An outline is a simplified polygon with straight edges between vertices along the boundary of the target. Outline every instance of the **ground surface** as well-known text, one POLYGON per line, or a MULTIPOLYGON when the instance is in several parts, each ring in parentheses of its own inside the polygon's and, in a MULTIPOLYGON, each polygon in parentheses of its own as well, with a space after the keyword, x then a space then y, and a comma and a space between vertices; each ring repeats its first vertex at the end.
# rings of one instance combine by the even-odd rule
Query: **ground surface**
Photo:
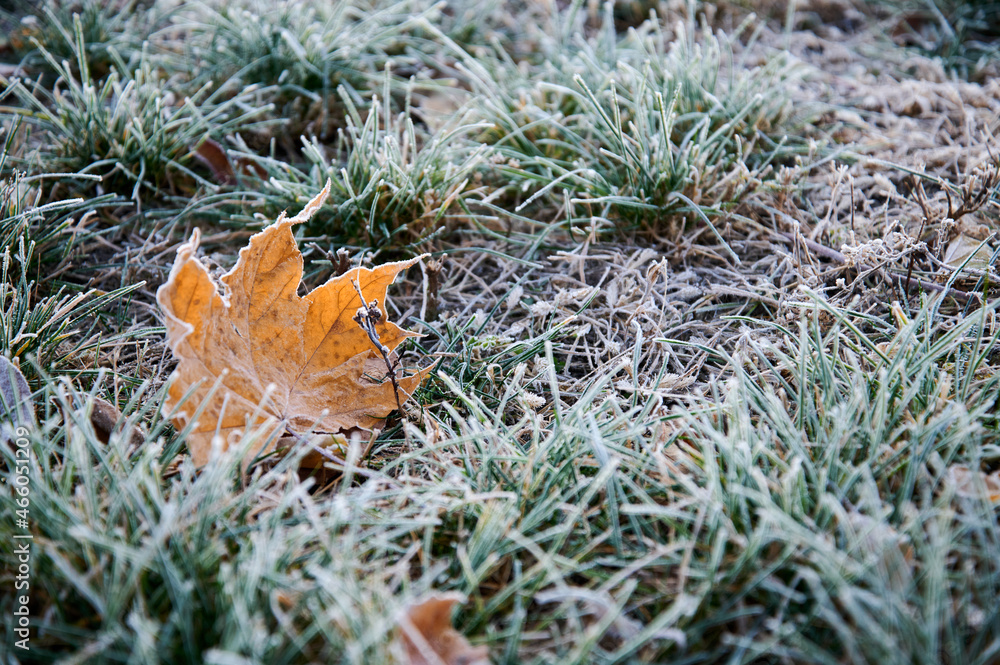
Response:
POLYGON ((5 11, 0 118, 4 133, 2 351, 24 374, 34 411, 27 466, 5 446, 0 536, 30 535, 30 652, 17 648, 18 562, 12 546, 3 548, 1 662, 408 663, 397 636, 401 612, 431 592, 457 591, 467 597, 454 625, 496 663, 994 663, 1000 661, 1000 453, 997 417, 997 226, 1000 219, 1000 64, 996 5, 800 3, 791 6, 658 3, 336 3, 330 7, 248 2, 58 3, 5 11), (401 347, 404 367, 439 365, 420 391, 365 444, 346 449, 337 467, 317 474, 298 468, 306 448, 249 463, 253 436, 199 470, 162 406, 173 360, 155 298, 181 243, 201 228, 201 258, 217 276, 232 267, 248 239, 284 211, 297 213, 331 179, 332 196, 297 236, 306 259, 303 292, 335 274, 339 248, 357 265, 432 254, 389 289, 389 318, 425 336, 401 347), (30 508, 15 503, 17 477, 28 476, 30 508))

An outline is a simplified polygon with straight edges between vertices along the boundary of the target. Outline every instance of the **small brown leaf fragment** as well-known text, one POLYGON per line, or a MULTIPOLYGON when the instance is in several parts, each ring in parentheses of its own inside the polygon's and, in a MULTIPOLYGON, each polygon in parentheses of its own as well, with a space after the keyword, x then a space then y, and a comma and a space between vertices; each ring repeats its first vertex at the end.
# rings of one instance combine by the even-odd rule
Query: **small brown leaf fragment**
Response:
POLYGON ((466 597, 457 593, 432 594, 409 606, 399 621, 400 635, 406 658, 405 665, 489 665, 487 646, 472 647, 462 635, 452 627, 451 614, 454 605, 466 602, 466 597))
POLYGON ((119 409, 104 399, 97 397, 93 397, 93 402, 90 416, 90 420, 95 432, 102 443, 108 444, 111 435, 121 416, 119 409))
MULTIPOLYGON (((393 382, 386 380, 385 362, 366 334, 352 319, 362 303, 354 284, 379 303, 378 339, 391 351, 413 334, 388 321, 384 303, 387 290, 398 274, 422 258, 385 264, 372 268, 354 268, 300 297, 297 292, 303 273, 303 258, 290 227, 309 219, 321 206, 332 186, 330 182, 295 218, 284 217, 251 238, 234 267, 221 278, 221 289, 195 255, 200 237, 197 229, 189 242, 181 246, 167 282, 157 291, 157 300, 164 315, 169 346, 179 363, 173 375, 164 408, 179 429, 189 425, 203 404, 204 408, 187 439, 196 466, 207 463, 215 440, 223 450, 240 440, 246 428, 255 429, 272 442, 259 453, 273 450, 273 436, 286 433, 298 438, 313 433, 337 435, 353 428, 378 428, 397 406, 393 382)), ((403 402, 411 396, 431 368, 397 379, 403 402)))
POLYGON ((192 153, 195 158, 206 166, 211 171, 216 183, 223 185, 232 184, 236 179, 234 170, 226 152, 219 143, 210 138, 205 138, 192 153))
MULTIPOLYGON (((121 411, 111 403, 99 397, 92 397, 93 403, 90 416, 91 423, 100 441, 105 444, 109 443, 110 437, 122 416, 121 411)), ((142 432, 137 428, 131 432, 128 443, 132 446, 140 445, 146 440, 142 432)))
POLYGON ((970 268, 981 270, 989 270, 993 254, 993 250, 988 243, 984 243, 980 240, 970 235, 960 233, 947 246, 944 257, 943 262, 952 268, 957 269, 964 266, 970 268))
POLYGON ((265 168, 259 163, 252 158, 248 157, 240 157, 236 159, 236 165, 238 173, 242 176, 252 176, 262 180, 267 180, 269 176, 265 168))

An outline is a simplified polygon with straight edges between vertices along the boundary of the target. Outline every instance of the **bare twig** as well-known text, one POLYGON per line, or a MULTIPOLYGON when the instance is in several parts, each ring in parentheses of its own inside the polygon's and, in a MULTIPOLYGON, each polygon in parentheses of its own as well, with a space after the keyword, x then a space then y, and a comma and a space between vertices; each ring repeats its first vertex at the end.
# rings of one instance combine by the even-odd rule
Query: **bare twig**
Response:
MULTIPOLYGON (((919 242, 929 218, 928 210, 926 205, 922 183, 918 179, 917 183, 918 199, 923 212, 920 228, 915 239, 919 242)), ((904 290, 907 301, 910 296, 908 287, 912 282, 912 274, 915 258, 915 253, 911 253, 908 265, 906 280, 907 288, 904 290)))
POLYGON ((350 252, 345 248, 340 248, 334 253, 327 250, 318 245, 314 242, 307 245, 322 254, 325 259, 331 262, 335 276, 340 276, 347 273, 351 267, 350 252))
POLYGON ((439 277, 442 267, 442 261, 438 260, 432 260, 425 263, 421 262, 421 268, 423 272, 424 282, 424 299, 422 304, 420 316, 422 320, 428 322, 436 320, 437 316, 439 298, 438 298, 440 286, 439 281, 439 277))
POLYGON ((382 314, 378 307, 378 300, 376 299, 367 304, 363 295, 358 281, 354 279, 353 284, 361 300, 362 305, 357 311, 353 319, 368 336, 371 342, 381 354, 387 368, 387 376, 392 384, 398 409, 402 412, 396 368, 390 357, 391 350, 386 346, 382 344, 376 328, 377 323, 381 320, 382 314))

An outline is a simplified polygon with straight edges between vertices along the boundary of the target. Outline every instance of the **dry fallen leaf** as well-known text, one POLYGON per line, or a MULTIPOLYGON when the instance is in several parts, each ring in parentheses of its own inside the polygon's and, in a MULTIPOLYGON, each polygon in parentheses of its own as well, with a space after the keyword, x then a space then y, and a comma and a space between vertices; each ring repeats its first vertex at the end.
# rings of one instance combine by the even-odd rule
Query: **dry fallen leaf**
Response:
POLYGON ((235 172, 227 154, 223 147, 217 142, 210 138, 206 138, 192 152, 193 156, 210 170, 216 183, 224 185, 231 184, 236 181, 235 172))
POLYGON ((63 404, 63 420, 70 433, 88 419, 97 438, 102 444, 108 444, 117 428, 120 436, 128 432, 128 446, 133 450, 143 445, 147 435, 141 424, 135 423, 130 427, 127 420, 120 429, 119 424, 122 420, 122 413, 114 404, 87 392, 75 390, 71 383, 67 382, 60 387, 60 397, 63 404))
POLYGON ((953 268, 957 269, 964 266, 970 268, 981 270, 988 270, 991 264, 993 250, 988 243, 984 243, 972 236, 963 233, 955 237, 947 246, 944 257, 944 263, 953 268))
POLYGON ((467 598, 457 593, 431 594, 408 608, 399 620, 400 634, 406 657, 405 665, 489 665, 488 650, 485 646, 474 647, 451 625, 451 610, 456 603, 464 603, 467 598))
MULTIPOLYGON (((180 248, 167 282, 157 291, 157 300, 164 313, 169 346, 179 363, 172 377, 165 409, 179 429, 197 420, 187 440, 195 463, 200 467, 209 460, 214 438, 223 449, 239 441, 247 427, 261 427, 265 435, 286 434, 300 441, 312 433, 335 435, 355 428, 374 429, 398 404, 384 361, 365 332, 352 319, 362 304, 354 284, 358 285, 367 301, 377 299, 381 317, 376 327, 380 342, 391 350, 412 334, 386 320, 385 292, 398 273, 421 259, 384 264, 373 269, 357 268, 332 279, 301 298, 297 293, 304 263, 290 227, 309 219, 320 207, 331 189, 329 184, 295 218, 284 217, 251 238, 232 270, 222 276, 222 293, 204 265, 194 255, 199 243, 198 231, 180 248)), ((401 401, 409 398, 430 369, 398 379, 401 401)))
MULTIPOLYGON (((99 439, 105 444, 109 443, 111 436, 122 417, 121 411, 113 404, 99 397, 91 396, 92 406, 90 417, 91 423, 99 439)), ((145 440, 144 432, 141 426, 137 426, 129 433, 129 444, 134 447, 141 446, 145 440)))
POLYGON ((209 169, 215 182, 220 185, 231 185, 237 181, 237 174, 244 175, 254 175, 263 180, 267 178, 267 173, 259 164, 247 157, 240 157, 235 160, 235 167, 228 154, 222 145, 210 138, 205 138, 191 153, 193 157, 209 169))

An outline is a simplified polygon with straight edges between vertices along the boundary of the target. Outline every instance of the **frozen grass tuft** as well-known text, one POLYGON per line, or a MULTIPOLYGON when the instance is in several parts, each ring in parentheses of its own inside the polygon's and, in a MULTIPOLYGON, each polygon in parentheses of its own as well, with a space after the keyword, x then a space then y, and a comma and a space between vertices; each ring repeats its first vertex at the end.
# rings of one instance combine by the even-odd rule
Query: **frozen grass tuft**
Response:
POLYGON ((612 17, 607 15, 598 36, 549 45, 551 57, 528 76, 513 62, 501 56, 484 64, 467 57, 462 63, 495 128, 484 137, 510 162, 501 168, 511 185, 531 194, 515 208, 516 212, 537 201, 558 205, 568 224, 658 235, 685 219, 710 224, 768 181, 776 189, 775 168, 801 151, 799 137, 809 116, 807 109, 793 110, 790 98, 784 93, 798 77, 794 66, 775 54, 763 66, 750 68, 732 53, 746 24, 732 37, 678 24, 668 33, 655 21, 648 21, 621 40, 614 34, 612 17))
POLYGON ((102 190, 120 193, 132 199, 141 210, 142 201, 150 198, 157 200, 177 191, 174 180, 188 181, 188 189, 197 182, 190 170, 193 150, 205 139, 252 127, 266 109, 250 108, 254 97, 250 89, 231 99, 223 99, 207 85, 182 100, 164 92, 172 86, 144 53, 133 71, 111 50, 114 66, 109 74, 101 80, 92 78, 88 65, 81 21, 75 21, 75 53, 78 78, 67 64, 42 47, 39 51, 58 77, 58 87, 50 91, 35 83, 17 80, 11 81, 10 94, 20 105, 6 110, 21 117, 49 139, 32 156, 32 161, 48 171, 77 173, 100 176, 102 190), (149 196, 142 196, 144 190, 149 190, 149 196))
MULTIPOLYGON (((316 138, 302 140, 303 165, 291 168, 279 158, 258 159, 244 143, 231 153, 237 159, 255 160, 260 176, 245 183, 266 200, 263 217, 269 219, 307 199, 329 179, 334 184, 325 214, 319 214, 309 230, 329 237, 337 244, 376 249, 386 248, 413 252, 426 247, 431 237, 444 233, 466 197, 482 192, 482 176, 492 152, 487 146, 474 143, 468 138, 488 125, 467 120, 469 114, 461 115, 433 132, 417 132, 408 106, 396 114, 391 110, 389 85, 390 71, 385 72, 385 98, 374 97, 366 117, 362 117, 349 91, 343 86, 340 91, 347 117, 334 146, 328 147, 316 138)), ((241 216, 233 216, 232 222, 243 223, 241 216)))

